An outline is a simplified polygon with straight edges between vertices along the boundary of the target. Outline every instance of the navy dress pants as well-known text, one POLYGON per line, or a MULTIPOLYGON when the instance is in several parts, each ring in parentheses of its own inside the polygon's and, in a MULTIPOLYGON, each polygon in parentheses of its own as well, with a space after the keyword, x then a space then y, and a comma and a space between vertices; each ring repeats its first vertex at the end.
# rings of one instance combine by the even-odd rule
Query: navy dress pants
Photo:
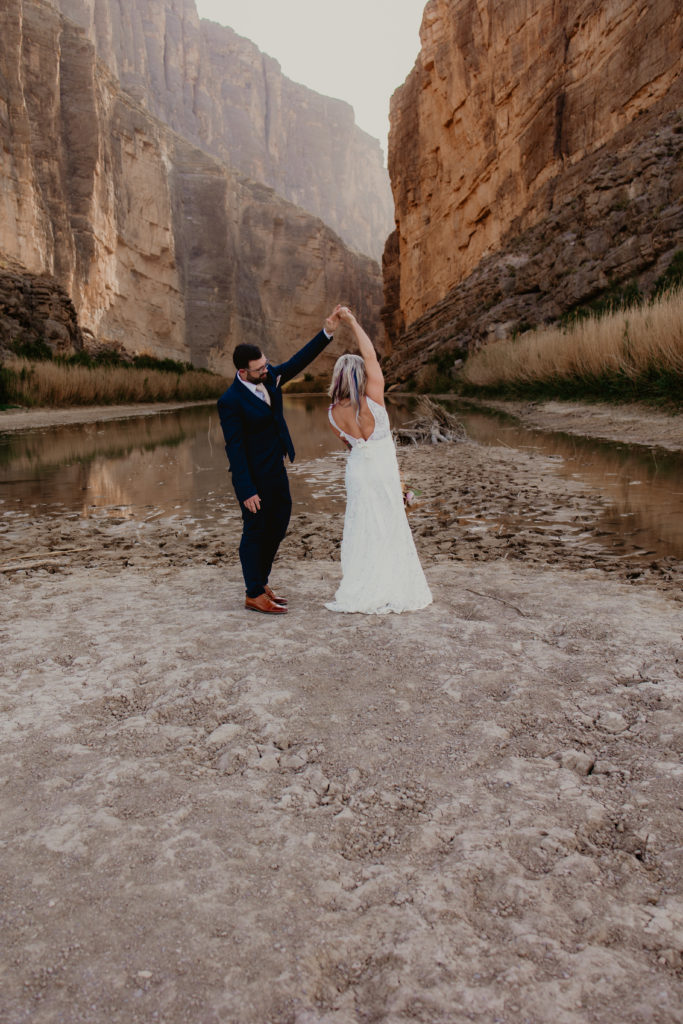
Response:
POLYGON ((243 529, 239 552, 247 596, 254 598, 263 594, 279 546, 286 533, 291 514, 292 504, 287 474, 283 464, 281 472, 268 479, 255 482, 262 505, 257 513, 249 512, 242 504, 243 529))

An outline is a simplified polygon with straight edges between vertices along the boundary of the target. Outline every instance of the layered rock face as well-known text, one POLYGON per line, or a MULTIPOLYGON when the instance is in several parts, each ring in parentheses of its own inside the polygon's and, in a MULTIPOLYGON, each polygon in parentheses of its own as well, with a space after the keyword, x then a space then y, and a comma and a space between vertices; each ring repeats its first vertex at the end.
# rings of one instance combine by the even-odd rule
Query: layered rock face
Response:
MULTIPOLYGON (((170 157, 169 183, 174 211, 174 230, 180 287, 184 300, 184 323, 193 362, 227 373, 233 371, 231 352, 237 342, 258 343, 272 361, 281 360, 319 331, 322 319, 344 295, 382 340, 380 315, 382 290, 379 267, 372 259, 350 251, 327 225, 282 199, 268 187, 230 175, 215 160, 176 138, 170 157)), ((316 371, 329 369, 338 353, 333 347, 316 361, 316 371)))
POLYGON ((283 357, 318 330, 322 317, 339 298, 355 304, 366 322, 377 331, 382 287, 376 262, 350 251, 330 228, 262 185, 243 179, 172 131, 126 93, 96 54, 85 33, 44 0, 6 0, 0 11, 0 244, 0 251, 31 274, 50 274, 72 299, 82 326, 100 341, 224 370, 229 369, 231 348, 240 341, 258 341, 272 359, 283 357))
POLYGON ((392 354, 390 375, 394 381, 420 376, 421 367, 432 358, 461 357, 490 340, 503 339, 536 325, 554 323, 564 314, 627 282, 636 284, 643 295, 647 295, 683 243, 683 116, 677 112, 662 114, 648 114, 567 173, 560 188, 552 181, 537 196, 549 212, 533 226, 518 233, 514 224, 495 253, 483 257, 473 272, 406 329, 396 311, 393 326, 398 340, 392 354))
POLYGON ((674 113, 681 102, 681 13, 675 0, 639 0, 624 4, 577 0, 558 5, 548 0, 515 0, 493 7, 482 0, 432 0, 426 5, 421 32, 422 49, 412 73, 392 99, 389 165, 396 206, 397 230, 385 250, 385 323, 398 350, 417 352, 419 336, 433 350, 448 339, 455 344, 478 344, 492 331, 553 318, 625 277, 650 276, 667 263, 681 236, 680 122, 674 113))
POLYGON ((279 64, 233 30, 199 18, 193 0, 91 0, 51 0, 70 20, 81 26, 101 57, 125 90, 164 123, 241 174, 272 187, 280 195, 325 221, 348 245, 379 260, 386 237, 393 228, 393 202, 379 142, 357 128, 350 105, 314 92, 283 77, 279 64))
POLYGON ((69 354, 84 347, 84 341, 73 304, 64 290, 50 277, 31 274, 18 262, 0 257, 0 355, 16 344, 33 343, 40 339, 57 355, 69 354))

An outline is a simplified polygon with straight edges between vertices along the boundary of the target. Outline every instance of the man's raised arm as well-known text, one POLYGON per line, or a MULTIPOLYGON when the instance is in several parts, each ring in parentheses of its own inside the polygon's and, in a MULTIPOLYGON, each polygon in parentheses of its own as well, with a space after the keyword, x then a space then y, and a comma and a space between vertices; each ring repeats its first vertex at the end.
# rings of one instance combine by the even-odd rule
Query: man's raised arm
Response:
POLYGON ((306 345, 285 362, 277 366, 272 367, 272 372, 284 383, 292 379, 304 370, 324 349, 332 339, 332 335, 340 320, 339 313, 340 306, 337 306, 333 312, 325 320, 323 329, 306 345))

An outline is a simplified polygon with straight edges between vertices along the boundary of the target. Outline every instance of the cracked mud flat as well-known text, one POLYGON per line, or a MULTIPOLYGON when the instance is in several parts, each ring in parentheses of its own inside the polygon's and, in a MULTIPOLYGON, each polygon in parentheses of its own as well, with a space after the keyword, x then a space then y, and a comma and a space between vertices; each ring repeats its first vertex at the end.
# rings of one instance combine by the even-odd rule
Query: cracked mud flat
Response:
MULTIPOLYGON (((245 612, 236 554, 239 518, 228 503, 222 521, 205 528, 190 520, 140 521, 115 510, 90 519, 7 516, 2 519, 2 848, 4 957, 0 977, 0 1017, 4 1022, 342 1024, 347 1022, 669 1024, 680 1019, 683 936, 681 797, 683 618, 681 562, 625 559, 602 543, 599 499, 587 486, 558 476, 548 457, 464 444, 400 452, 404 476, 425 495, 410 519, 436 603, 422 613, 383 617, 333 615, 322 607, 337 586, 341 518, 310 511, 295 516, 272 582, 290 597, 290 615, 273 619, 245 612)), ((342 455, 297 467, 329 494, 340 494, 344 464, 342 455)))

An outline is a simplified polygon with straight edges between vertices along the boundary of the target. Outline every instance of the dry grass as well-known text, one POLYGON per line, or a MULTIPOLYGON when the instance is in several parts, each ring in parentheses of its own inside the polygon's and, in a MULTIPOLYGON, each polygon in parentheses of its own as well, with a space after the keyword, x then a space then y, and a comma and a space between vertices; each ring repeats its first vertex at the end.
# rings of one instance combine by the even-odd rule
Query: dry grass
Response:
POLYGON ((563 381, 591 385, 618 380, 627 385, 655 379, 680 384, 683 380, 683 292, 679 291, 652 304, 594 319, 583 320, 569 330, 551 329, 528 333, 517 339, 492 343, 469 358, 463 371, 462 380, 468 385, 486 388, 521 387, 538 384, 556 384, 563 381))
POLYGON ((61 407, 168 401, 191 401, 218 397, 228 385, 228 381, 217 375, 192 370, 181 374, 158 370, 124 367, 99 367, 69 366, 53 362, 31 362, 21 359, 7 361, 4 367, 4 387, 7 401, 14 404, 33 406, 61 407))
POLYGON ((283 385, 282 389, 284 393, 295 394, 326 394, 330 385, 330 374, 315 376, 308 374, 302 378, 297 378, 283 385))

